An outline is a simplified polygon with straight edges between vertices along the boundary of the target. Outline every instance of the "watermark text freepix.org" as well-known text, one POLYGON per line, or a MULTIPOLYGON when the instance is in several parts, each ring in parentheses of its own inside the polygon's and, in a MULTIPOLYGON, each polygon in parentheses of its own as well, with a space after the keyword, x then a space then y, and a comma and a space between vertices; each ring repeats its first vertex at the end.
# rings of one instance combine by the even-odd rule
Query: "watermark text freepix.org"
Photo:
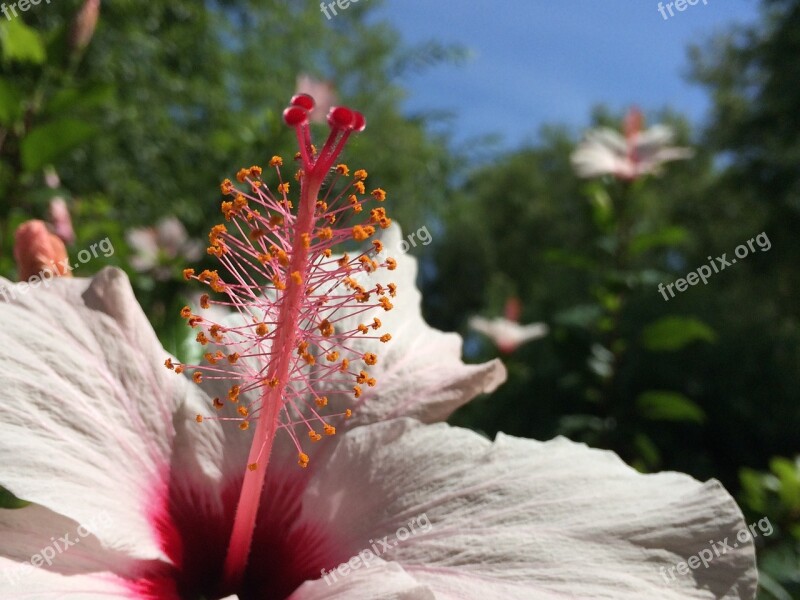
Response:
POLYGON ((664 20, 674 16, 673 7, 678 11, 681 12, 685 11, 688 6, 693 6, 702 1, 703 5, 708 5, 708 0, 674 0, 674 2, 659 2, 657 8, 664 20), (669 13, 669 17, 667 16, 667 12, 669 13))
POLYGON ((338 16, 337 8, 343 11, 350 7, 350 5, 358 2, 360 0, 337 0, 329 2, 321 2, 320 7, 321 11, 329 21, 334 16, 338 16))
POLYGON ((24 12, 30 9, 31 6, 39 5, 43 1, 50 5, 51 0, 18 0, 17 2, 13 2, 9 4, 5 3, 5 2, 0 5, 0 10, 9 22, 10 21, 18 16, 17 10, 24 12))
POLYGON ((737 259, 743 259, 756 250, 756 244, 763 253, 771 249, 771 242, 764 231, 755 237, 736 247, 734 253, 737 258, 727 259, 727 252, 714 259, 710 256, 708 257, 709 264, 700 266, 696 270, 691 272, 685 278, 679 278, 675 282, 665 285, 659 282, 658 289, 665 301, 675 297, 674 288, 679 292, 685 291, 689 286, 693 286, 701 281, 705 286, 712 274, 717 273, 736 263, 737 259))
POLYGON ((420 532, 427 533, 434 527, 425 513, 410 520, 407 524, 396 531, 392 540, 389 535, 377 540, 370 539, 371 548, 362 550, 347 561, 328 571, 321 569, 321 575, 329 586, 336 582, 339 576, 344 577, 363 566, 367 568, 371 567, 373 562, 383 554, 420 532))
POLYGON ((111 239, 107 237, 92 244, 88 248, 84 248, 77 253, 78 262, 71 264, 68 258, 46 266, 37 274, 29 277, 27 281, 17 283, 11 286, 0 286, 0 297, 6 301, 15 300, 19 294, 27 294, 31 289, 35 289, 41 286, 47 288, 59 272, 71 272, 94 258, 98 258, 100 253, 106 258, 111 257, 115 251, 111 239))
POLYGON ((69 532, 58 538, 54 536, 50 538, 49 543, 42 548, 27 561, 10 568, 4 569, 4 575, 7 581, 12 585, 18 584, 24 576, 28 574, 36 568, 41 568, 45 563, 48 567, 53 565, 59 555, 67 551, 72 547, 80 543, 81 539, 101 532, 109 527, 112 523, 110 515, 104 511, 100 511, 91 521, 77 527, 75 535, 69 532))
POLYGON ((668 585, 676 579, 675 571, 679 575, 687 575, 692 570, 698 569, 701 565, 706 569, 715 558, 735 551, 757 537, 761 532, 765 537, 772 534, 774 529, 767 516, 737 532, 734 541, 727 537, 720 541, 709 540, 709 548, 704 548, 694 555, 670 568, 662 567, 660 571, 662 577, 668 585))

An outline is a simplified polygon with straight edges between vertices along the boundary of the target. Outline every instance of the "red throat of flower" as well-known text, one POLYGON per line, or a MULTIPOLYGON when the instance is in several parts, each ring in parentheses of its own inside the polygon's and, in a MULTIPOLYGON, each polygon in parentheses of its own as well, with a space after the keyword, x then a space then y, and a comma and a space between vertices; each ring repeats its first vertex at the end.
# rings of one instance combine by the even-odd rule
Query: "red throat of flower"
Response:
POLYGON ((643 116, 640 110, 636 107, 632 107, 628 112, 624 120, 624 130, 628 153, 629 160, 634 164, 638 162, 637 144, 639 135, 643 126, 643 116))
POLYGON ((233 594, 244 576, 271 451, 277 433, 289 435, 297 448, 299 466, 305 468, 310 460, 303 447, 337 431, 332 423, 352 416, 349 408, 331 415, 328 398, 361 397, 363 387, 377 384, 366 370, 377 363, 376 354, 356 352, 348 342, 357 336, 388 342, 391 336, 382 332, 379 318, 352 327, 346 317, 376 309, 391 310, 396 286, 366 283, 369 274, 380 268, 395 269, 396 260, 385 257, 382 243, 376 239, 365 250, 335 258, 331 248, 345 242, 364 242, 392 223, 380 205, 364 212, 365 205, 384 202, 387 194, 379 188, 366 192, 367 171, 357 170, 352 176, 346 164, 335 164, 349 136, 366 128, 362 113, 342 107, 332 108, 327 118, 332 132, 319 152, 312 143, 308 119, 315 103, 309 95, 297 95, 284 112, 284 121, 295 129, 300 148, 295 158, 302 164, 294 177, 301 187, 296 207, 290 198, 291 183, 281 177, 282 158, 274 156, 268 164, 276 171, 272 186, 257 165, 239 171, 236 177, 244 192, 228 179, 221 184, 222 193, 232 199, 222 202, 222 212, 232 227, 222 224, 212 227, 208 252, 217 257, 228 275, 224 278, 215 271, 184 270, 185 278, 199 280, 224 297, 218 300, 204 294, 199 302, 203 309, 216 305, 234 309, 243 318, 234 326, 213 323, 185 307, 181 314, 198 330, 197 341, 208 348, 203 365, 175 365, 168 358, 166 366, 179 372, 190 370, 196 384, 208 378, 232 382, 226 398, 214 398, 213 405, 219 412, 233 404, 236 416, 197 416, 198 423, 206 419, 237 420, 243 431, 256 424, 236 513, 224 570, 224 592, 233 594), (323 189, 323 184, 331 173, 334 179, 323 189))

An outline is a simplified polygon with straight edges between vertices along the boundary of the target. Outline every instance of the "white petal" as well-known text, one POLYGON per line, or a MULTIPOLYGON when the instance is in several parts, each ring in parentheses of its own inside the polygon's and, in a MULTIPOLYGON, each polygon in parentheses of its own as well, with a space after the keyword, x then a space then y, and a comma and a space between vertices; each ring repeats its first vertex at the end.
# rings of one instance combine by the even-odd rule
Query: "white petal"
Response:
POLYGON ((346 405, 354 409, 353 424, 371 422, 401 416, 410 416, 428 422, 446 419, 453 411, 479 394, 491 392, 505 380, 506 372, 501 362, 495 361, 474 365, 463 363, 461 359, 462 341, 459 335, 439 331, 430 327, 424 320, 421 313, 421 295, 416 286, 417 260, 402 251, 402 235, 399 227, 394 225, 385 231, 382 238, 387 256, 395 257, 398 265, 395 271, 380 270, 368 277, 371 286, 393 282, 397 284, 397 296, 391 299, 394 307, 389 313, 380 308, 348 318, 338 325, 343 330, 354 328, 360 323, 370 324, 375 316, 383 322, 377 334, 390 333, 392 338, 386 345, 377 340, 357 337, 349 344, 360 353, 373 352, 378 356, 378 366, 366 370, 378 380, 375 388, 364 387, 364 394, 358 401, 352 400, 346 405))
POLYGON ((368 568, 364 568, 364 563, 355 563, 361 566, 353 571, 345 566, 344 575, 336 570, 319 580, 306 582, 286 600, 437 600, 430 589, 414 580, 396 563, 388 563, 375 558, 368 568))
POLYGON ((120 573, 134 574, 139 565, 132 559, 104 548, 94 533, 115 526, 108 513, 99 513, 92 522, 79 524, 38 505, 31 505, 18 510, 0 510, 0 598, 29 599, 74 598, 78 600, 93 598, 130 598, 130 588, 120 573))
POLYGON ((435 591, 436 597, 484 600, 565 597, 625 600, 646 598, 673 599, 752 598, 756 581, 752 541, 688 574, 665 580, 662 572, 710 547, 709 541, 735 540, 736 532, 745 526, 740 509, 716 481, 703 484, 677 472, 642 476, 610 452, 594 450, 561 438, 544 443, 501 436, 493 443, 469 431, 442 425, 424 426, 405 419, 356 428, 344 435, 326 468, 309 487, 304 505, 336 528, 332 535, 356 554, 384 536, 396 543, 379 555, 386 560, 399 562, 409 574, 435 591))
MULTIPOLYGON (((19 497, 47 507, 82 524, 106 510, 116 526, 102 534, 103 542, 142 558, 161 557, 148 516, 160 507, 171 462, 184 455, 172 456, 175 449, 173 418, 177 412, 186 410, 182 402, 190 393, 186 379, 166 370, 161 363, 166 355, 136 301, 124 273, 108 268, 91 280, 53 280, 48 288, 23 293, 15 286, 4 295, 18 294, 17 300, 0 304, 0 380, 7 403, 0 415, 0 483, 19 497)), ((184 456, 200 455, 191 462, 213 474, 215 467, 203 458, 213 454, 213 449, 198 453, 191 447, 184 456)), ((181 439, 199 443, 198 439, 185 436, 181 439)))

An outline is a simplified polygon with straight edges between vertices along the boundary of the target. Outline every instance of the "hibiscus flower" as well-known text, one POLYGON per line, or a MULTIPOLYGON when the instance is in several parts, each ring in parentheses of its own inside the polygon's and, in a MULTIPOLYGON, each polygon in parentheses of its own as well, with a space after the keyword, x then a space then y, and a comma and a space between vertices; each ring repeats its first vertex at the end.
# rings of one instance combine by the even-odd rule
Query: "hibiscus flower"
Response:
POLYGON ((154 227, 136 228, 126 231, 126 239, 134 252, 130 262, 134 269, 140 272, 151 273, 157 280, 167 280, 173 276, 174 264, 177 260, 195 261, 202 255, 202 244, 197 240, 190 239, 184 226, 176 217, 170 216, 161 219, 154 227))
MULTIPOLYGON (((0 375, 7 403, 0 419, 0 484, 30 504, 24 508, 0 511, 0 598, 77 598, 299 600, 606 598, 752 598, 756 579, 752 541, 714 559, 706 568, 668 579, 669 568, 707 548, 708 540, 728 539, 745 525, 737 505, 717 482, 701 483, 679 474, 640 475, 612 454, 560 439, 546 443, 500 436, 493 442, 473 432, 436 422, 479 393, 493 391, 505 374, 500 362, 465 366, 460 360, 460 338, 430 329, 419 315, 419 294, 413 288, 416 264, 406 255, 386 264, 406 292, 392 297, 392 310, 367 297, 366 280, 383 290, 388 269, 371 270, 353 286, 361 301, 337 303, 339 284, 310 285, 305 276, 337 273, 350 259, 330 255, 337 267, 311 263, 295 293, 318 294, 314 303, 301 302, 304 316, 314 307, 335 306, 344 318, 321 328, 291 320, 292 332, 317 330, 325 340, 341 337, 341 352, 364 357, 385 348, 367 375, 380 381, 360 394, 337 394, 337 380, 306 380, 327 371, 303 357, 310 345, 290 349, 306 367, 285 372, 285 344, 250 318, 295 305, 279 288, 245 306, 248 280, 197 275, 225 295, 244 320, 218 331, 226 359, 194 367, 168 362, 179 376, 162 366, 164 354, 122 271, 107 268, 92 279, 60 279, 28 295, 15 295, 15 285, 0 283, 0 375), (265 360, 270 364, 260 386, 245 384, 209 418, 204 418, 234 376, 265 360), (335 421, 339 430, 322 437, 299 462, 297 431, 323 420, 335 421), (391 344, 351 326, 380 314, 393 329, 391 344), (227 358, 257 334, 263 353, 227 358), (290 401, 317 406, 321 413, 288 410, 290 401), (268 419, 264 411, 277 406, 288 420, 268 419), (273 371, 297 378, 270 386, 273 371), (254 480, 260 482, 255 501, 246 495, 254 480), (262 422, 278 431, 262 439, 262 422), (252 450, 269 446, 254 464, 252 450), (331 397, 322 413, 321 390, 331 397)), ((325 149, 315 158, 308 144, 303 162, 311 196, 316 201, 314 164, 326 158, 325 149)), ((211 248, 224 260, 237 240, 215 228, 211 248)), ((264 183, 248 174, 241 178, 254 188, 250 201, 271 202, 264 183)), ((296 113, 286 116, 303 137, 307 119, 296 113)), ((282 268, 277 246, 263 269, 282 268)), ((331 121, 359 124, 353 114, 338 113, 331 121)), ((231 222, 247 221, 247 209, 241 204, 231 222)), ((269 331, 288 331, 281 315, 269 331)), ((261 213, 248 221, 259 231, 261 213)), ((202 318, 190 315, 202 334, 202 318)), ((389 225, 385 236, 400 235, 389 225)))
POLYGON ((519 322, 521 311, 521 305, 519 299, 512 297, 507 300, 503 316, 490 319, 478 316, 474 316, 469 319, 470 328, 489 337, 502 353, 508 354, 513 353, 521 344, 546 336, 549 331, 548 325, 541 323, 535 323, 523 325, 519 322))
POLYGON ((648 174, 658 174, 666 162, 691 158, 694 154, 693 149, 672 146, 674 131, 666 125, 657 125, 642 132, 642 114, 636 109, 632 109, 625 118, 624 136, 614 130, 604 127, 591 130, 587 132, 584 139, 577 147, 571 157, 573 166, 580 177, 589 178, 606 175, 611 175, 623 180, 633 180, 648 174))

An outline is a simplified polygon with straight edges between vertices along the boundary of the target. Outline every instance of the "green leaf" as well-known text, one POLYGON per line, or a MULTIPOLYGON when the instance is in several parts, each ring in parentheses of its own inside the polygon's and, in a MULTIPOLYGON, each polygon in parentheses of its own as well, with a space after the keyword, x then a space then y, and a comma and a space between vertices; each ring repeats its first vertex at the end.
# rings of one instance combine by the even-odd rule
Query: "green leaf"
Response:
POLYGON ((113 97, 114 87, 104 84, 98 84, 82 89, 70 88, 62 89, 56 92, 44 108, 44 112, 49 115, 56 116, 60 115, 71 109, 79 109, 84 111, 101 107, 110 101, 113 97))
POLYGON ((776 457, 770 460, 770 470, 780 479, 780 485, 779 495, 783 504, 788 508, 792 510, 800 509, 800 472, 794 462, 786 458, 776 457))
POLYGON ((679 350, 695 341, 716 342, 717 334, 707 325, 698 319, 690 317, 668 316, 648 325, 642 333, 642 342, 647 349, 653 351, 674 351, 679 350))
POLYGON ((706 416, 703 410, 691 400, 682 394, 670 391, 648 391, 640 395, 637 399, 637 406, 641 415, 646 419, 661 421, 687 421, 701 423, 705 421, 706 416))
POLYGON ((640 433, 635 436, 634 441, 634 445, 638 455, 641 459, 643 463, 649 470, 657 467, 661 460, 661 455, 655 443, 646 435, 640 433))
POLYGON ((9 82, 0 78, 0 125, 9 126, 18 120, 22 114, 23 110, 22 101, 22 96, 16 88, 9 82))
POLYGON ((57 121, 52 121, 34 128, 21 142, 21 153, 23 166, 29 172, 37 170, 48 164, 77 147, 92 137, 96 132, 98 128, 76 119, 65 118, 57 121))
POLYGON ((4 62, 8 63, 14 61, 38 64, 44 63, 46 56, 45 46, 38 32, 24 23, 20 17, 9 20, 0 20, 0 47, 2 47, 4 62))
POLYGON ((739 473, 739 478, 742 489, 744 501, 750 509, 757 513, 765 513, 767 505, 767 491, 764 485, 763 479, 763 475, 754 469, 746 468, 742 468, 739 473))
POLYGON ((15 509, 22 508, 29 505, 30 503, 19 499, 3 487, 0 485, 0 509, 15 509))
POLYGON ((678 226, 663 228, 658 232, 640 235, 633 239, 630 245, 630 252, 634 255, 640 254, 652 248, 662 246, 678 246, 684 243, 688 239, 689 233, 685 228, 678 226))

